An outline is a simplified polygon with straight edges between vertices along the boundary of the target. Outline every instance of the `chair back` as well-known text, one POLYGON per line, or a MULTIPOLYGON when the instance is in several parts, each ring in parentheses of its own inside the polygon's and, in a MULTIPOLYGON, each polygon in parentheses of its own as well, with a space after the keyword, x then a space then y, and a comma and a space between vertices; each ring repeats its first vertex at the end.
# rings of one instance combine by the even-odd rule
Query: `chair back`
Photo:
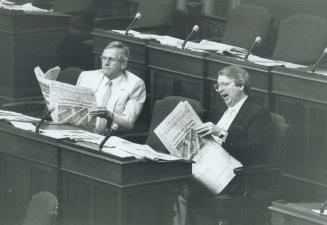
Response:
POLYGON ((80 74, 83 70, 81 68, 75 67, 68 67, 63 70, 61 70, 57 78, 57 82, 58 81, 74 85, 76 85, 78 79, 80 74))
POLYGON ((146 141, 146 143, 157 151, 164 152, 168 152, 166 148, 159 139, 154 132, 154 129, 164 120, 180 101, 184 101, 187 100, 201 119, 203 119, 205 111, 203 108, 202 104, 198 101, 190 98, 177 96, 169 96, 161 100, 157 100, 155 103, 152 114, 150 125, 149 135, 146 141))
POLYGON ((56 197, 52 194, 51 193, 46 191, 43 191, 39 193, 34 195, 33 195, 29 203, 28 207, 23 223, 23 225, 52 225, 54 224, 57 213, 58 202, 56 197))
POLYGON ((272 156, 269 158, 274 162, 279 164, 283 164, 285 160, 287 151, 287 147, 289 132, 289 124, 287 123, 286 122, 284 117, 278 114, 274 113, 271 112, 272 124, 273 128, 273 139, 271 143, 272 144, 271 149, 272 156))
POLYGON ((246 4, 235 8, 230 11, 226 22, 223 39, 222 41, 223 43, 248 49, 252 44, 257 36, 260 36, 264 42, 267 40, 268 34, 271 28, 272 21, 272 17, 266 8, 261 6, 251 5, 246 5, 246 4))
POLYGON ((279 60, 295 63, 302 64, 311 64, 317 60, 323 51, 326 46, 327 42, 327 23, 325 19, 320 17, 300 14, 291 16, 281 21, 275 48, 274 50, 273 57, 274 59, 279 60))

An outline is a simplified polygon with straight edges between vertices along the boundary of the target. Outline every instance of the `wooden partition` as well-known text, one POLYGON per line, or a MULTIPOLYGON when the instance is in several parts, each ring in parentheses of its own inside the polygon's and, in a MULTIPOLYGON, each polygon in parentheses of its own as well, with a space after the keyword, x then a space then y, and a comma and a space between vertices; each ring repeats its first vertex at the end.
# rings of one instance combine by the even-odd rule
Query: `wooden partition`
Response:
POLYGON ((26 13, 22 11, 16 11, 0 9, 0 47, 1 51, 0 56, 0 104, 11 101, 16 101, 37 98, 41 98, 41 92, 34 74, 34 67, 39 66, 45 71, 57 64, 56 60, 58 48, 64 40, 68 30, 69 16, 66 16, 53 13, 26 13))
POLYGON ((204 79, 206 75, 205 66, 205 54, 203 53, 193 52, 189 50, 184 50, 173 47, 164 46, 154 42, 150 42, 148 46, 148 67, 150 71, 150 84, 152 106, 155 101, 171 95, 188 97, 204 102, 204 79))
POLYGON ((292 129, 292 137, 289 144, 289 151, 287 163, 285 191, 288 191, 287 195, 299 199, 310 198, 320 199, 327 195, 327 165, 326 161, 327 157, 327 94, 326 90, 327 86, 327 77, 323 75, 296 70, 281 68, 277 68, 272 71, 273 80, 272 91, 272 96, 274 99, 274 110, 284 116, 290 124, 292 129))

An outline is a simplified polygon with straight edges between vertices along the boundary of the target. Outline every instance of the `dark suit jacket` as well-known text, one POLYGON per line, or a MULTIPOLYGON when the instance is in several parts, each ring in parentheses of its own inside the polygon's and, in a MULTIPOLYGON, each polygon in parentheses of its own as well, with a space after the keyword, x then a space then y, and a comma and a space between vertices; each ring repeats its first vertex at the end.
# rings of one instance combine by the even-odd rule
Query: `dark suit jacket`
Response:
MULTIPOLYGON (((223 146, 230 154, 241 162, 245 165, 261 164, 266 162, 267 152, 270 150, 270 146, 272 130, 271 117, 268 109, 253 102, 249 96, 241 108, 231 125, 228 131, 228 135, 225 142, 223 146)), ((222 116, 225 110, 217 109, 210 116, 209 121, 210 121, 216 124, 222 116)))

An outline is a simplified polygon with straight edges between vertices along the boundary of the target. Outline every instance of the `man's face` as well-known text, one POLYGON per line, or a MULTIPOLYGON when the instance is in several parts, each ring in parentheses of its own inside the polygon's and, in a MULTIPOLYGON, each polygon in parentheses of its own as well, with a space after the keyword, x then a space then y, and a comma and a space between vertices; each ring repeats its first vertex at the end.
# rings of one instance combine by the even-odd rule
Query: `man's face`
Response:
POLYGON ((104 75, 110 79, 114 79, 119 76, 125 67, 125 63, 121 62, 120 60, 121 50, 117 48, 110 48, 104 50, 101 57, 102 65, 102 70, 104 75))
POLYGON ((224 101, 227 106, 230 107, 234 106, 244 95, 244 86, 236 86, 235 84, 235 80, 229 78, 225 76, 221 76, 221 74, 218 78, 218 86, 219 84, 218 92, 224 101))

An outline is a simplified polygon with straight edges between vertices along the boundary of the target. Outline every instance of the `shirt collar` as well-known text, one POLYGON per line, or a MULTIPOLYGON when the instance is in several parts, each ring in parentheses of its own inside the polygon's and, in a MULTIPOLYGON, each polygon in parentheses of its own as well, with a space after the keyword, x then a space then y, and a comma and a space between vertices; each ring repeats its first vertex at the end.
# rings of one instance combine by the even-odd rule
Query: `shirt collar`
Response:
MULTIPOLYGON (((113 86, 117 85, 121 80, 123 76, 121 75, 122 76, 118 76, 117 78, 110 80, 112 85, 113 86)), ((107 78, 107 77, 103 75, 103 81, 105 82, 109 80, 109 78, 107 78)))
POLYGON ((248 97, 248 95, 245 95, 244 97, 237 102, 234 106, 230 107, 229 106, 227 110, 238 111, 239 111, 242 106, 248 97))

